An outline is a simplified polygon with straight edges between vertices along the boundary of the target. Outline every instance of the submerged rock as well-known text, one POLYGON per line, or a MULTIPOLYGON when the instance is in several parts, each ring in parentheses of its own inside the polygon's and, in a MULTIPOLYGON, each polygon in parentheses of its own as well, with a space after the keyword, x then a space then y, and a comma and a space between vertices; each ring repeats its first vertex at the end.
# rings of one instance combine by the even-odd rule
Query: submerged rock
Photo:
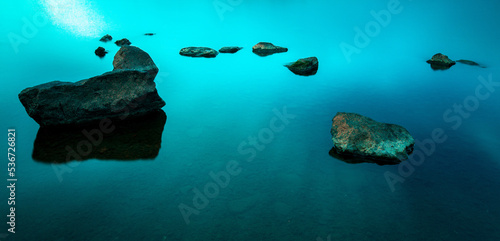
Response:
POLYGON ((462 60, 457 60, 456 62, 468 65, 475 66, 483 68, 487 68, 485 66, 481 65, 480 64, 473 61, 467 60, 460 59, 462 60))
POLYGON ((277 53, 287 52, 289 50, 286 48, 282 47, 273 45, 272 43, 264 42, 259 42, 259 43, 255 45, 252 47, 252 51, 256 54, 262 57, 263 57, 277 53))
POLYGON ((137 116, 161 109, 165 104, 157 92, 154 80, 158 72, 158 69, 148 54, 137 47, 125 46, 118 51, 113 62, 114 70, 92 78, 79 81, 74 83, 68 82, 55 81, 24 89, 18 96, 29 116, 42 126, 69 125, 80 124, 108 118, 123 118, 123 116, 137 116))
POLYGON ((431 64, 431 68, 435 70, 444 70, 448 69, 452 66, 455 65, 455 62, 448 58, 448 56, 438 53, 439 54, 435 54, 431 59, 426 61, 427 63, 431 64))
POLYGON ((143 35, 150 36, 156 35, 156 33, 146 33, 143 35))
POLYGON ((319 63, 317 58, 315 57, 308 57, 310 58, 306 58, 300 59, 293 63, 285 65, 285 67, 286 67, 295 74, 297 75, 306 76, 315 75, 317 72, 319 63))
POLYGON ((235 53, 242 49, 243 49, 243 47, 231 46, 229 47, 223 47, 218 51, 221 53, 235 53))
POLYGON ((121 47, 122 46, 126 46, 131 45, 131 43, 128 39, 124 38, 115 42, 116 45, 121 47))
POLYGON ((215 50, 211 48, 205 47, 185 47, 180 50, 179 54, 183 56, 194 57, 199 57, 212 58, 217 56, 218 54, 219 53, 215 50))
POLYGON ((355 156, 390 162, 398 163, 408 158, 408 155, 412 153, 414 144, 414 139, 404 127, 393 124, 380 123, 369 118, 355 113, 347 113, 339 112, 333 119, 331 131, 333 143, 334 144, 333 151, 338 154, 344 156, 355 156))
POLYGON ((102 58, 103 57, 108 53, 103 47, 99 47, 95 50, 95 54, 100 57, 102 58))
POLYGON ((101 38, 100 41, 105 42, 111 41, 113 39, 111 35, 107 34, 101 38))

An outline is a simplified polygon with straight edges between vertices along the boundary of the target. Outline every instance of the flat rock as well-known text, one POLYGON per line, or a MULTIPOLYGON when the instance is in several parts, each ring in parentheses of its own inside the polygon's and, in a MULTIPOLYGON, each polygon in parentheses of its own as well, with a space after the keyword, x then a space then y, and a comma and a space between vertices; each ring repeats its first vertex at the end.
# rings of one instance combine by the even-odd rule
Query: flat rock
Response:
POLYGON ((310 58, 306 58, 300 59, 295 62, 285 65, 285 67, 286 67, 295 74, 297 75, 306 76, 315 75, 317 72, 319 64, 318 59, 315 57, 308 57, 310 58))
POLYGON ((286 48, 282 47, 273 45, 272 43, 264 42, 259 42, 259 43, 255 45, 252 47, 252 51, 256 54, 262 57, 268 56, 273 54, 278 53, 286 52, 289 50, 286 48))
POLYGON ((437 70, 444 70, 448 69, 452 66, 455 65, 455 61, 452 60, 448 58, 448 56, 438 53, 439 54, 435 54, 431 59, 426 61, 426 62, 430 64, 432 69, 437 70))
POLYGON ((127 46, 131 45, 131 43, 128 39, 124 38, 123 39, 116 41, 115 44, 120 47, 123 46, 127 46))
POLYGON ((397 125, 378 122, 370 118, 354 113, 349 113, 339 112, 333 119, 331 131, 333 143, 333 151, 340 155, 351 156, 357 156, 390 162, 398 163, 408 158, 408 155, 412 153, 414 144, 414 139, 404 127, 397 125))
POLYGON ((231 46, 227 47, 223 47, 218 51, 221 53, 235 53, 242 49, 243 49, 243 47, 231 46))
POLYGON ((100 41, 105 42, 111 41, 113 39, 111 35, 107 34, 103 36, 100 40, 100 41))
POLYGON ((464 60, 463 59, 455 61, 462 64, 470 65, 471 66, 475 66, 483 68, 487 68, 484 66, 479 64, 479 63, 472 61, 468 60, 464 60))
POLYGON ((157 34, 155 33, 145 33, 144 35, 149 36, 153 36, 157 34))
POLYGON ((100 47, 98 47, 95 51, 95 55, 97 55, 97 56, 102 58, 103 57, 108 53, 105 49, 106 48, 100 47))
POLYGON ((219 53, 215 50, 211 48, 205 47, 185 47, 180 50, 179 54, 183 56, 194 57, 199 57, 212 58, 216 57, 219 53))
POLYGON ((54 81, 24 89, 18 96, 29 116, 42 126, 71 125, 77 125, 107 118, 121 118, 125 116, 138 116, 161 109, 165 104, 157 92, 154 80, 159 70, 147 53, 136 47, 124 46, 117 53, 113 62, 114 70, 98 76, 76 82, 68 82, 54 81))

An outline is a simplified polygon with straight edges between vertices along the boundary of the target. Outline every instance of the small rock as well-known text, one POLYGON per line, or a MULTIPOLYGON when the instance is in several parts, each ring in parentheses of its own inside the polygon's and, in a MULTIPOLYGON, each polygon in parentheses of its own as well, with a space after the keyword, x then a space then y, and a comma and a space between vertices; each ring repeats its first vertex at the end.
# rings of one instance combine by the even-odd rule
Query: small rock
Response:
POLYGON ((444 70, 448 69, 452 66, 455 65, 455 62, 448 58, 448 56, 438 53, 439 54, 435 54, 430 60, 426 61, 427 63, 431 64, 431 68, 435 70, 444 70))
POLYGON ((315 57, 308 57, 310 58, 305 58, 297 60, 296 62, 285 65, 288 69, 297 75, 306 76, 315 75, 317 72, 319 63, 317 58, 315 57))
POLYGON ((369 118, 355 113, 347 113, 339 112, 333 119, 331 131, 334 147, 334 151, 338 154, 344 156, 357 156, 390 162, 398 163, 403 160, 408 159, 408 155, 413 153, 414 139, 404 127, 393 124, 380 123, 369 118))
POLYGON ((244 48, 242 47, 231 46, 229 47, 224 47, 219 50, 220 53, 235 53, 244 48))
POLYGON ((187 48, 182 48, 179 53, 179 54, 183 56, 194 57, 198 57, 213 58, 217 56, 218 54, 219 53, 215 50, 207 47, 185 47, 187 48))
POLYGON ((156 33, 146 33, 143 35, 150 36, 156 35, 156 33))
POLYGON ((265 42, 261 42, 252 47, 252 51, 256 54, 262 57, 263 57, 277 53, 287 52, 288 50, 287 48, 276 46, 271 43, 265 42))
POLYGON ((99 47, 95 50, 95 54, 100 57, 103 58, 108 52, 104 49, 106 48, 100 47, 99 47))
POLYGON ((131 43, 128 39, 124 38, 123 39, 116 41, 115 44, 120 47, 122 46, 126 46, 131 45, 131 43))
POLYGON ((111 41, 112 40, 112 36, 108 34, 107 34, 101 38, 100 41, 105 42, 111 41))
POLYGON ((461 60, 463 59, 455 61, 457 62, 468 65, 475 66, 483 68, 487 68, 486 67, 477 63, 473 61, 467 60, 461 60))

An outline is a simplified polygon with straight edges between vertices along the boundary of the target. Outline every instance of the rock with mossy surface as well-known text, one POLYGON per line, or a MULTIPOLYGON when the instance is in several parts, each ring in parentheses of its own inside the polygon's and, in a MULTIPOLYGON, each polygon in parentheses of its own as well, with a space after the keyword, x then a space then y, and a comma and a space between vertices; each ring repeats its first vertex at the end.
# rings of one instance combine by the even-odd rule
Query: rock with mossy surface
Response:
POLYGON ((243 47, 231 46, 227 47, 223 47, 218 51, 221 53, 235 53, 242 49, 243 49, 243 47))
POLYGON ((111 41, 113 39, 111 35, 107 34, 103 36, 100 40, 100 41, 105 42, 111 41))
POLYGON ((106 48, 100 47, 99 47, 94 51, 95 55, 96 55, 101 58, 105 57, 105 56, 108 52, 104 49, 106 48))
POLYGON ((349 113, 339 112, 334 116, 331 131, 334 148, 331 150, 338 154, 344 156, 351 156, 369 158, 374 160, 378 160, 386 162, 398 163, 404 160, 408 159, 408 155, 412 153, 415 140, 404 127, 397 125, 378 122, 370 118, 354 113, 349 113))
POLYGON ((318 59, 315 57, 311 57, 307 58, 303 58, 296 61, 292 63, 285 65, 290 71, 297 75, 306 76, 308 76, 315 75, 317 72, 319 64, 318 59))
POLYGON ((276 46, 274 44, 267 42, 259 42, 259 43, 253 46, 252 49, 253 53, 254 53, 262 57, 268 56, 273 54, 278 53, 286 52, 289 50, 288 49, 284 47, 276 46))
POLYGON ((120 47, 122 46, 126 46, 131 45, 131 43, 128 39, 124 38, 123 39, 116 41, 115 44, 120 47))
POLYGON ((448 58, 449 57, 443 54, 439 53, 437 54, 435 54, 431 59, 426 61, 426 62, 430 64, 432 69, 437 70, 444 70, 448 69, 452 66, 456 64, 456 62, 448 58))
POLYGON ((212 58, 216 57, 219 53, 215 50, 211 48, 205 47, 185 47, 180 50, 179 54, 183 56, 192 57, 199 57, 212 58))
POLYGON ((149 55, 137 47, 129 46, 123 46, 116 54, 113 62, 114 70, 98 76, 76 82, 68 82, 54 81, 24 89, 18 96, 28 115, 42 126, 77 125, 107 118, 121 118, 125 116, 138 116, 161 109, 165 104, 157 92, 154 80, 159 70, 149 55))

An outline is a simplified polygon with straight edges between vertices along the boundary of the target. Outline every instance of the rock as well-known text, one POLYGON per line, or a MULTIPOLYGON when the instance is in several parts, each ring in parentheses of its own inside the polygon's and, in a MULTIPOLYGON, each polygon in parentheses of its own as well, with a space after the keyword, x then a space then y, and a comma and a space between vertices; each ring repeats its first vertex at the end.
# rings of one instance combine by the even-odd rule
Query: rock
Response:
POLYGON ((414 144, 414 139, 406 129, 398 125, 377 122, 367 117, 354 113, 347 113, 339 112, 333 119, 331 131, 334 147, 334 151, 338 154, 344 156, 359 156, 371 159, 397 163, 408 158, 408 155, 412 153, 414 144))
POLYGON ((288 50, 287 48, 276 46, 271 43, 265 42, 261 42, 252 47, 252 51, 256 54, 262 57, 270 55, 277 53, 287 52, 288 50))
POLYGON ((108 53, 103 47, 99 47, 95 50, 95 54, 100 57, 102 58, 103 57, 108 53))
POLYGON ((111 36, 108 34, 107 34, 101 38, 100 41, 105 42, 111 41, 112 40, 112 36, 111 36))
POLYGON ((229 47, 224 47, 219 50, 220 53, 235 53, 244 48, 242 47, 231 46, 229 47))
POLYGON ((123 39, 116 41, 115 44, 120 47, 122 46, 126 46, 131 45, 131 43, 128 39, 124 38, 123 39))
POLYGON ((215 50, 211 48, 205 47, 185 47, 187 48, 182 48, 179 53, 183 56, 194 57, 198 57, 213 58, 217 56, 218 54, 219 53, 215 50))
POLYGON ((464 60, 460 59, 462 60, 457 60, 456 62, 468 65, 475 66, 483 68, 487 68, 486 67, 477 63, 473 61, 468 60, 464 60))
POLYGON ((143 35, 150 36, 156 35, 156 33, 146 33, 143 35))
POLYGON ((101 121, 97 121, 80 126, 74 127, 40 127, 37 134, 34 144, 32 156, 35 161, 47 163, 65 163, 75 160, 82 161, 91 159, 106 160, 121 160, 125 161, 140 160, 152 160, 157 157, 161 146, 161 138, 167 117, 163 110, 159 110, 140 117, 133 117, 122 120, 119 119, 110 121, 111 131, 101 126, 101 121), (98 144, 89 149, 84 152, 79 152, 78 147, 83 140, 89 140, 88 136, 81 132, 86 129, 98 144), (70 155, 66 147, 71 147, 75 152, 70 155))
POLYGON ((448 69, 452 66, 455 65, 455 62, 448 58, 448 56, 438 53, 439 54, 435 54, 430 60, 426 61, 427 63, 431 64, 431 68, 435 70, 443 70, 448 69))
POLYGON ((69 125, 75 125, 110 118, 122 118, 130 116, 138 116, 161 109, 165 103, 158 94, 154 82, 158 69, 148 54, 137 47, 125 46, 118 51, 113 62, 114 70, 92 78, 79 81, 74 83, 55 81, 24 89, 18 96, 29 116, 42 126, 69 125))
POLYGON ((317 72, 319 63, 317 58, 315 57, 308 57, 310 58, 305 58, 297 60, 296 62, 285 65, 285 67, 286 67, 295 74, 297 75, 306 76, 315 75, 317 72))

